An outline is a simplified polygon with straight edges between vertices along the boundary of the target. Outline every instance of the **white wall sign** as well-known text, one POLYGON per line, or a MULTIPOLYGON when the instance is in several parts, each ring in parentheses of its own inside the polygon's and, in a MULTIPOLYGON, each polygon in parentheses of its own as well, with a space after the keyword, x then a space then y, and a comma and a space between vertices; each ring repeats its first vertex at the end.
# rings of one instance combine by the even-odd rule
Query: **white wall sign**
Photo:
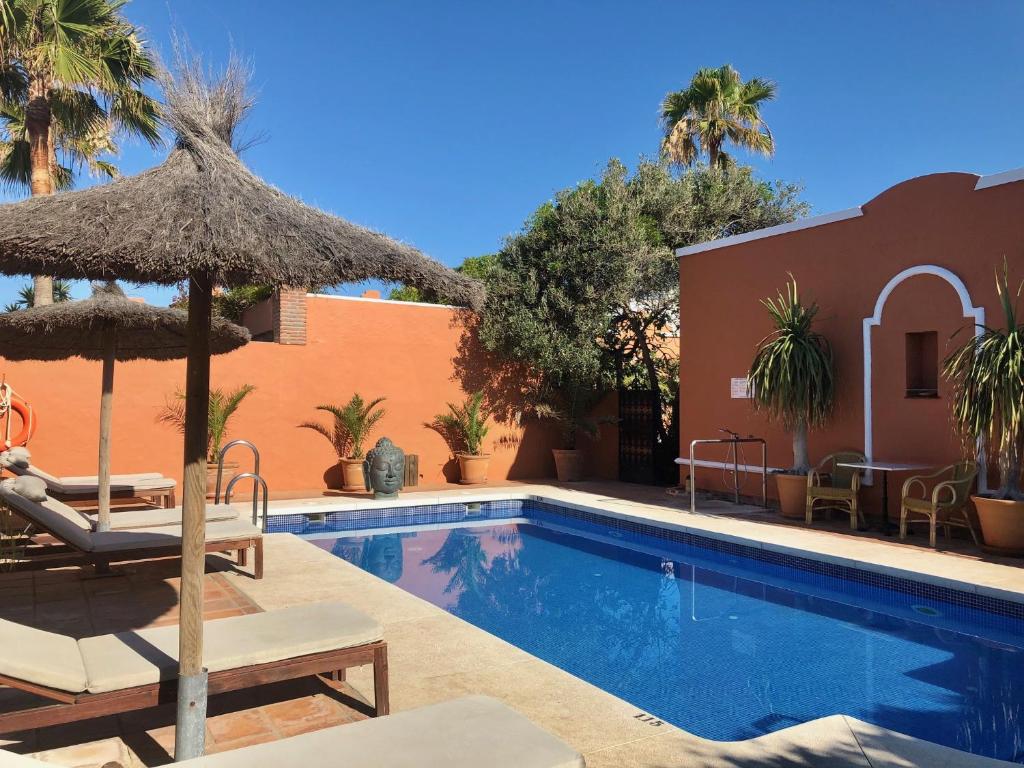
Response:
POLYGON ((747 377, 735 377, 730 379, 731 385, 731 399, 748 399, 751 397, 749 383, 747 377))

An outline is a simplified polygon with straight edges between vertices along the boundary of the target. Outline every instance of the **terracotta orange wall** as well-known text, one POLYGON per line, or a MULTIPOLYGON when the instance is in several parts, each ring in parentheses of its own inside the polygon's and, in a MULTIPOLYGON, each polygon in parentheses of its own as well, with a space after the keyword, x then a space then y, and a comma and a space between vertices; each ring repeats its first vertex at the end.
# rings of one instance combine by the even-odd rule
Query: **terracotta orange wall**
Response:
MULTIPOLYGON (((951 270, 965 283, 974 306, 984 306, 989 322, 1002 322, 994 285, 994 272, 1007 257, 1014 279, 1024 279, 1024 181, 975 190, 977 175, 953 173, 921 177, 894 186, 863 206, 860 217, 680 257, 681 313, 681 443, 685 452, 693 438, 717 437, 719 426, 768 438, 770 466, 785 467, 793 462, 789 435, 753 412, 749 400, 730 398, 730 378, 745 376, 759 340, 772 330, 760 299, 776 294, 792 271, 804 299, 821 305, 816 327, 832 341, 837 356, 838 404, 832 423, 809 436, 812 462, 842 447, 863 449, 864 437, 862 320, 872 315, 877 298, 890 279, 908 267, 930 264, 951 270)), ((881 325, 873 329, 874 454, 877 459, 912 460, 940 464, 958 460, 962 445, 950 432, 948 386, 941 381, 939 399, 905 398, 905 332, 937 330, 940 358, 948 351, 950 334, 974 321, 964 317, 954 287, 938 277, 923 275, 909 278, 894 290, 884 308, 881 325)), ((719 487, 722 480, 721 470, 698 470, 698 485, 719 487)), ((758 463, 758 451, 746 448, 747 464, 758 463)), ((705 449, 704 458, 721 459, 725 453, 705 449)), ((759 482, 751 476, 746 491, 755 493, 759 482)))
MULTIPOLYGON (((387 413, 366 447, 385 434, 408 452, 419 454, 421 483, 436 483, 455 478, 450 454, 440 435, 422 426, 451 402, 466 397, 455 368, 473 375, 472 388, 492 378, 486 359, 472 344, 459 344, 465 331, 455 310, 436 306, 309 296, 305 346, 258 342, 212 360, 212 386, 231 387, 246 383, 256 386, 233 420, 229 437, 253 440, 262 453, 262 471, 272 490, 317 489, 335 483, 333 450, 322 436, 297 426, 301 421, 327 417, 313 409, 319 403, 344 403, 357 391, 366 398, 384 396, 387 413)), ((77 359, 57 363, 11 362, 0 359, 0 373, 39 410, 39 429, 30 446, 39 464, 57 475, 96 474, 100 364, 77 359)), ((117 365, 113 425, 113 464, 115 473, 158 471, 181 480, 182 438, 172 427, 155 421, 164 403, 184 382, 184 362, 137 361, 117 365)), ((507 423, 494 425, 484 444, 493 454, 490 476, 493 480, 549 477, 555 473, 550 450, 557 438, 548 426, 534 422, 523 429, 507 423)), ((615 476, 614 453, 595 451, 589 468, 595 477, 615 476)), ((237 458, 248 460, 244 449, 237 449, 237 458)))

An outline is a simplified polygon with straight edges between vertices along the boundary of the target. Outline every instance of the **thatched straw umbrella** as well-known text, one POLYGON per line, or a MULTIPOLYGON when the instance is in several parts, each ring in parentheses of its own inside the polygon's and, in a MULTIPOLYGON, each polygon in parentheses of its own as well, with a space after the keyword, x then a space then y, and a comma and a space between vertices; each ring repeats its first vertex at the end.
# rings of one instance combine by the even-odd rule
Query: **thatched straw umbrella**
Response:
MULTIPOLYGON (((187 313, 177 309, 152 306, 129 300, 115 282, 94 285, 92 296, 88 299, 41 306, 0 314, 0 350, 5 358, 13 360, 60 360, 75 356, 102 361, 98 470, 98 530, 110 530, 110 441, 115 361, 180 359, 186 356, 187 313)), ((246 329, 217 317, 211 325, 210 354, 225 353, 247 344, 251 337, 246 329)))
POLYGON ((65 278, 124 279, 165 284, 187 281, 189 305, 183 500, 183 544, 180 625, 178 718, 175 759, 194 757, 203 751, 207 680, 202 665, 202 577, 204 570, 206 443, 212 291, 215 285, 262 284, 303 288, 376 278, 410 284, 475 308, 484 299, 481 285, 436 263, 413 248, 310 207, 267 185, 244 166, 231 147, 236 130, 250 106, 245 73, 235 65, 215 84, 208 83, 200 66, 186 63, 176 79, 166 84, 166 121, 176 134, 175 147, 165 162, 154 169, 101 186, 0 206, 0 272, 7 274, 46 274, 65 278))

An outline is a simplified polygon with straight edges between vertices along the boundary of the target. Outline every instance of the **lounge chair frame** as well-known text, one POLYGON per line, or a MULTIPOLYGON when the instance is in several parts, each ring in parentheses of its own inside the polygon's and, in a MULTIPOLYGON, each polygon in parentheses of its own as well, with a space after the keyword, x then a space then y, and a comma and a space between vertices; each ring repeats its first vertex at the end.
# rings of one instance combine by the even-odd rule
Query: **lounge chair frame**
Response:
MULTIPOLYGON (((112 715, 144 710, 177 700, 177 680, 173 679, 109 692, 75 694, 0 675, 1 684, 57 702, 0 714, 0 735, 112 715)), ((327 675, 336 680, 344 680, 346 669, 372 664, 374 679, 374 716, 389 714, 389 679, 386 641, 379 640, 358 646, 210 673, 208 680, 208 691, 210 695, 306 677, 327 675)))
MULTIPOLYGON (((24 557, 10 564, 14 569, 63 567, 71 565, 92 564, 99 573, 110 570, 111 563, 181 556, 181 543, 140 544, 136 547, 96 551, 85 549, 32 513, 6 500, 0 500, 13 516, 27 522, 22 535, 34 543, 23 549, 24 557), (40 545, 35 542, 36 531, 42 531, 60 543, 40 545)), ((261 532, 255 529, 251 532, 232 531, 234 535, 207 540, 205 550, 208 555, 217 552, 233 552, 237 554, 238 564, 243 567, 248 566, 249 550, 253 550, 253 579, 263 579, 263 538, 261 532)), ((36 504, 27 499, 25 504, 36 504)))
MULTIPOLYGON (((110 500, 134 501, 164 508, 172 508, 176 506, 176 486, 173 482, 170 486, 162 488, 142 490, 136 488, 110 487, 110 500)), ((4 465, 0 467, 0 476, 6 473, 12 476, 34 476, 41 477, 48 486, 48 495, 55 499, 66 502, 96 501, 98 491, 92 489, 75 492, 59 491, 41 475, 34 474, 26 470, 19 471, 18 466, 4 465)))
MULTIPOLYGON (((39 528, 60 541, 59 545, 34 545, 24 550, 25 559, 13 564, 14 570, 29 570, 87 565, 92 565, 98 573, 106 573, 114 563, 156 559, 181 556, 181 546, 147 547, 100 553, 81 550, 31 520, 32 527, 39 528)), ((248 550, 253 549, 253 578, 258 581, 264 577, 264 551, 262 537, 254 536, 208 541, 205 547, 206 554, 234 552, 236 564, 243 568, 248 567, 248 550)))

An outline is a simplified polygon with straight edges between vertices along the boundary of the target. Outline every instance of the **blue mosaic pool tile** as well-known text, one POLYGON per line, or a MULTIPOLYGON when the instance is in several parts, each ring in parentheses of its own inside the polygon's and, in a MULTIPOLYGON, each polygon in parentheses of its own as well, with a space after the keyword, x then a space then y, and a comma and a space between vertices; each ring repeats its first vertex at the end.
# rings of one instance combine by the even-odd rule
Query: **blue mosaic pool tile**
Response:
POLYGON ((1014 621, 1024 621, 1024 604, 893 575, 727 541, 698 534, 542 501, 500 500, 475 503, 450 503, 426 506, 392 507, 272 516, 268 524, 268 532, 290 532, 298 534, 339 533, 378 528, 455 523, 477 519, 498 520, 522 517, 555 523, 569 521, 577 525, 592 526, 599 532, 626 543, 640 545, 652 538, 713 553, 738 567, 758 571, 758 563, 765 567, 792 569, 802 573, 799 582, 818 588, 834 590, 839 582, 858 586, 858 596, 892 600, 883 593, 898 593, 918 601, 932 601, 943 604, 945 611, 961 611, 960 620, 982 621, 987 627, 998 623, 998 616, 1014 621))
POLYGON ((451 503, 437 505, 377 508, 289 514, 270 516, 267 527, 267 532, 289 532, 301 535, 306 534, 354 531, 358 530, 416 525, 431 525, 462 522, 467 520, 480 519, 498 520, 517 517, 522 514, 523 501, 504 501, 469 503, 451 503))

